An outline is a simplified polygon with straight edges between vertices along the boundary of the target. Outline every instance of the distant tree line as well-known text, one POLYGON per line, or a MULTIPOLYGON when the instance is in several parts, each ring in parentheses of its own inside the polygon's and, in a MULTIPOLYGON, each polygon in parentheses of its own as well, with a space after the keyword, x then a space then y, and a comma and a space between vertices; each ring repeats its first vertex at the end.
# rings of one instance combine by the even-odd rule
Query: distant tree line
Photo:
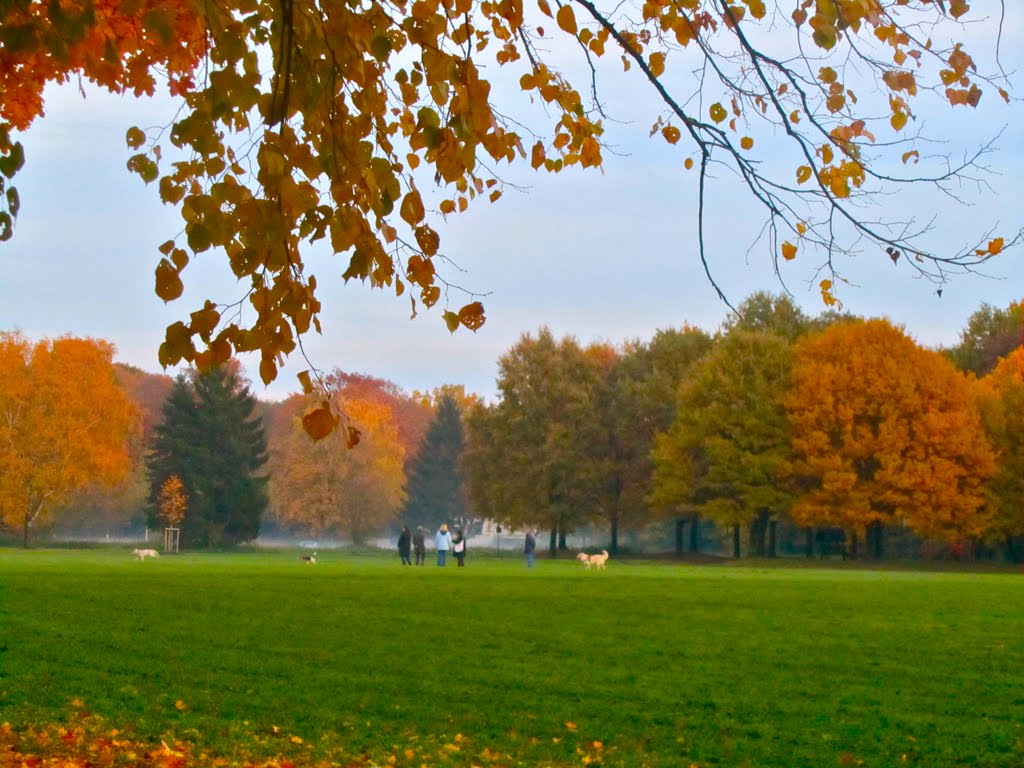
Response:
POLYGON ((892 323, 830 313, 810 319, 787 299, 755 293, 714 337, 693 327, 660 332, 648 343, 580 345, 571 337, 556 340, 547 329, 525 336, 499 360, 499 399, 469 412, 465 464, 473 503, 481 514, 517 525, 536 525, 550 532, 549 550, 554 554, 569 533, 596 525, 608 525, 610 550, 618 549, 620 534, 667 520, 675 522, 677 550, 684 550, 683 531, 690 527, 690 550, 700 547, 700 520, 710 521, 728 536, 731 554, 775 555, 778 525, 802 531, 807 553, 841 542, 844 555, 882 557, 893 532, 915 537, 922 549, 941 546, 965 553, 987 546, 1018 560, 1024 528, 1021 455, 1024 420, 1024 353, 1020 352, 1021 312, 1018 304, 1004 311, 985 306, 973 318, 958 347, 944 352, 924 349, 892 323))
POLYGON ((9 416, 5 445, 29 445, 26 435, 93 434, 75 445, 108 446, 102 466, 81 452, 63 459, 75 472, 44 471, 41 446, 33 461, 0 446, 5 482, 0 501, 4 526, 28 542, 30 530, 58 524, 68 530, 109 529, 133 521, 158 529, 176 521, 186 547, 222 547, 250 541, 262 532, 367 541, 405 524, 433 528, 443 522, 469 531, 482 519, 546 530, 553 555, 577 532, 596 532, 616 552, 628 541, 672 541, 677 552, 702 550, 711 538, 734 555, 772 556, 781 550, 881 557, 893 554, 988 551, 1019 560, 1024 530, 1024 373, 1021 306, 983 307, 971 317, 956 348, 940 351, 924 349, 893 324, 829 312, 810 318, 786 298, 758 293, 714 334, 690 327, 660 330, 649 340, 585 345, 543 329, 523 337, 499 359, 498 397, 487 403, 454 385, 411 395, 381 378, 335 371, 324 382, 356 431, 311 442, 301 421, 318 396, 296 395, 278 404, 257 401, 235 364, 171 379, 112 364, 112 347, 87 339, 32 346, 17 334, 0 335, 0 349, 8 363, 0 383, 0 404, 9 416), (68 421, 47 402, 71 395, 75 379, 44 372, 89 359, 100 373, 92 386, 121 417, 104 420, 105 437, 68 421), (40 376, 48 377, 29 402, 21 395, 40 376), (45 363, 63 350, 79 357, 45 363), (76 480, 48 490, 55 477, 76 480))

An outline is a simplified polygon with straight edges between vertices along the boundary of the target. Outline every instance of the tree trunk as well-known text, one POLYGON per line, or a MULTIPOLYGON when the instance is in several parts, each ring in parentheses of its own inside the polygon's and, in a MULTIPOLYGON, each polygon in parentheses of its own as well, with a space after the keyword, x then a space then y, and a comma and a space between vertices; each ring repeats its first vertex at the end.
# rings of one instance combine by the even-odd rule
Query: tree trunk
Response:
POLYGON ((23 548, 26 549, 28 548, 29 538, 29 517, 27 513, 24 518, 23 531, 23 548))
POLYGON ((858 533, 855 531, 853 531, 850 537, 849 555, 851 559, 858 559, 858 533))
POLYGON ((866 530, 866 540, 865 542, 866 554, 874 560, 881 560, 884 555, 884 543, 885 527, 883 523, 877 521, 871 523, 866 530))
POLYGON ((695 513, 690 519, 690 553, 696 553, 700 551, 700 533, 699 518, 695 513))
POLYGON ((805 528, 805 557, 812 558, 814 554, 814 532, 813 527, 809 526, 805 528))
POLYGON ((738 560, 741 556, 741 532, 739 524, 733 526, 733 557, 738 560))
POLYGON ((768 518, 768 510, 759 510, 751 522, 750 550, 758 557, 764 557, 766 550, 766 538, 768 518))
POLYGON ((1006 548, 1006 554, 1007 560, 1011 563, 1016 563, 1020 562, 1020 557, 1012 535, 1008 535, 1005 542, 1006 548))
POLYGON ((686 522, 686 518, 677 518, 675 522, 675 549, 677 557, 683 554, 684 531, 686 522))
POLYGON ((610 517, 610 543, 609 547, 612 554, 618 554, 618 537, 619 517, 617 512, 610 517))
POLYGON ((557 529, 553 526, 550 532, 549 545, 549 555, 552 559, 557 557, 557 529))
POLYGON ((768 557, 773 558, 777 557, 777 521, 773 519, 768 522, 768 557))
POLYGON ((567 548, 566 533, 563 527, 558 532, 558 549, 562 551, 567 551, 568 547, 567 548))

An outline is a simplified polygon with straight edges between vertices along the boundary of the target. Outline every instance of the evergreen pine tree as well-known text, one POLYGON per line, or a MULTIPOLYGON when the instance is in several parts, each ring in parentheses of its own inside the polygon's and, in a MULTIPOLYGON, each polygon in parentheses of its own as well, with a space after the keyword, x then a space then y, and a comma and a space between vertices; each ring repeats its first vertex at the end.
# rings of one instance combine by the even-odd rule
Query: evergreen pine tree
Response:
POLYGON ((455 398, 445 393, 439 400, 436 413, 426 432, 419 451, 408 470, 408 498, 404 512, 405 522, 413 527, 421 525, 431 530, 443 523, 447 523, 468 533, 473 522, 473 514, 466 492, 462 463, 464 444, 464 432, 460 410, 455 398))
POLYGON ((150 499, 154 504, 149 517, 150 526, 161 527, 155 503, 164 480, 176 473, 181 479, 189 499, 188 511, 182 526, 181 538, 183 546, 212 547, 236 544, 254 539, 259 532, 261 518, 267 507, 266 477, 259 474, 267 459, 265 434, 260 418, 254 414, 256 402, 248 387, 243 385, 233 371, 223 367, 207 373, 179 376, 162 409, 162 422, 156 429, 147 461, 150 477, 150 499))

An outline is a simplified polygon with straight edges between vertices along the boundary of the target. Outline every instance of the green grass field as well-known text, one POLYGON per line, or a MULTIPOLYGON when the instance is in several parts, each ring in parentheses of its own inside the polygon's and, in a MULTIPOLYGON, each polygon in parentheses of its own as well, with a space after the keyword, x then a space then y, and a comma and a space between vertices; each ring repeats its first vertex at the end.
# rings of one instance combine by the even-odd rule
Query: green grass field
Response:
POLYGON ((15 727, 64 721, 83 708, 148 740, 179 738, 226 756, 300 753, 340 761, 346 754, 403 765, 642 766, 981 766, 1024 767, 1024 574, 921 573, 857 570, 611 562, 606 573, 586 573, 576 562, 542 560, 529 572, 520 560, 472 558, 467 569, 401 568, 394 557, 323 553, 317 566, 302 565, 294 553, 189 554, 141 563, 129 560, 127 550, 0 552, 0 719, 15 727))

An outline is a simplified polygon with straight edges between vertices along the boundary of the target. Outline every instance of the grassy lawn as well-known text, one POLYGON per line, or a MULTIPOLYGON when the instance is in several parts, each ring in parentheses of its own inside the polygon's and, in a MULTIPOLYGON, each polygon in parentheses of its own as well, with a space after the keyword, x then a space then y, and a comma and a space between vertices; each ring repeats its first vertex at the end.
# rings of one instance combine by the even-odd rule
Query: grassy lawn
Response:
POLYGON ((396 558, 322 552, 317 566, 302 565, 294 553, 189 554, 141 563, 130 561, 126 550, 0 552, 0 719, 15 727, 68 720, 83 708, 145 740, 186 739, 216 754, 256 756, 296 752, 339 761, 348 754, 401 765, 646 766, 982 766, 1018 768, 1024 764, 1024 575, 676 565, 611 561, 607 573, 586 573, 577 563, 541 561, 529 572, 521 561, 472 558, 467 569, 401 568, 396 558))

